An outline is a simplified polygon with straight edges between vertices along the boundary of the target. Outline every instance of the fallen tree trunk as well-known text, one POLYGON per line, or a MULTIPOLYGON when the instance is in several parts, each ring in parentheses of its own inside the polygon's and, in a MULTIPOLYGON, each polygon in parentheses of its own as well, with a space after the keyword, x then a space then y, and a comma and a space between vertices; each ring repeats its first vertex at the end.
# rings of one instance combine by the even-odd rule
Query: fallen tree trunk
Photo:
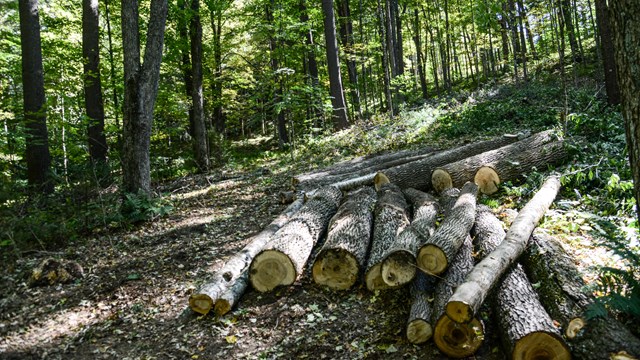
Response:
POLYGON ((540 284, 538 291, 541 300, 553 318, 561 324, 565 336, 575 358, 591 360, 609 358, 616 354, 623 352, 636 357, 640 357, 640 340, 636 337, 622 324, 613 317, 609 315, 599 318, 588 319, 584 313, 594 301, 593 295, 584 290, 585 283, 573 260, 557 240, 541 231, 536 231, 530 240, 528 250, 522 255, 522 261, 528 274, 533 282, 540 284))
POLYGON ((370 241, 373 222, 373 209, 376 199, 376 194, 372 187, 365 187, 349 195, 329 223, 327 239, 318 254, 312 268, 312 277, 317 284, 326 286, 332 289, 341 290, 350 289, 355 283, 361 270, 364 266, 370 241))
POLYGON ((445 307, 455 288, 464 281, 466 274, 473 268, 472 247, 471 237, 467 234, 459 251, 452 260, 450 265, 436 286, 435 291, 433 321, 435 325, 433 338, 436 345, 441 352, 450 357, 459 358, 467 357, 473 355, 481 345, 484 338, 484 329, 483 325, 479 320, 474 318, 472 321, 462 324, 452 321, 445 313, 445 307))
POLYGON ((381 268, 381 273, 383 281, 388 285, 392 287, 398 287, 411 282, 416 274, 416 254, 420 245, 427 241, 432 235, 435 229, 436 218, 438 213, 438 205, 436 199, 430 195, 411 188, 404 191, 405 196, 409 199, 412 204, 414 210, 413 215, 413 220, 395 239, 392 244, 384 253, 381 268))
POLYGON ((394 184, 388 183, 384 184, 379 184, 378 199, 374 213, 374 226, 372 243, 366 270, 365 275, 365 282, 368 289, 371 291, 390 287, 383 281, 381 270, 381 264, 387 250, 392 246, 398 234, 406 228, 410 223, 408 209, 408 205, 401 190, 394 184))
POLYGON ((497 191, 500 183, 506 181, 514 180, 528 173, 532 168, 545 169, 550 165, 557 165, 567 160, 568 156, 564 141, 557 141, 553 136, 535 137, 480 154, 458 161, 444 165, 434 170, 432 177, 432 185, 437 192, 452 187, 459 187, 468 181, 473 181, 478 184, 481 191, 486 194, 491 194, 497 191))
POLYGON ((280 229, 303 206, 304 199, 300 198, 290 205, 260 233, 250 239, 248 243, 243 249, 228 260, 219 270, 215 272, 211 279, 204 284, 189 297, 189 307, 194 311, 201 314, 207 314, 212 308, 217 298, 235 284, 237 280, 248 268, 256 254, 259 253, 274 233, 280 229))
POLYGON ((411 293, 413 300, 407 324, 406 333, 407 339, 414 344, 422 344, 429 340, 433 334, 432 318, 433 314, 432 298, 435 279, 421 272, 418 272, 412 284, 411 293))
POLYGON ((244 271, 234 284, 221 294, 216 300, 214 306, 214 311, 217 316, 222 316, 229 312, 237 303, 244 293, 248 285, 249 281, 249 274, 248 270, 244 271))
POLYGON ((250 267, 249 279, 252 285, 257 291, 264 292, 269 291, 280 285, 291 285, 301 273, 313 248, 325 230, 329 221, 338 208, 342 194, 340 190, 334 187, 325 187, 318 190, 289 222, 274 234, 272 238, 260 253, 255 256, 250 267))
POLYGON ((453 207, 440 226, 435 232, 420 248, 418 252, 417 261, 418 267, 423 271, 429 274, 437 275, 443 272, 447 268, 462 245, 463 241, 469 236, 469 232, 474 223, 475 215, 477 186, 469 181, 462 189, 460 194, 453 207))
POLYGON ((560 183, 558 177, 549 177, 540 189, 521 211, 513 222, 503 242, 493 251, 477 264, 468 276, 464 283, 459 286, 447 306, 447 315, 456 322, 463 323, 471 321, 486 298, 490 290, 498 280, 523 252, 531 234, 553 201, 560 187, 560 183))

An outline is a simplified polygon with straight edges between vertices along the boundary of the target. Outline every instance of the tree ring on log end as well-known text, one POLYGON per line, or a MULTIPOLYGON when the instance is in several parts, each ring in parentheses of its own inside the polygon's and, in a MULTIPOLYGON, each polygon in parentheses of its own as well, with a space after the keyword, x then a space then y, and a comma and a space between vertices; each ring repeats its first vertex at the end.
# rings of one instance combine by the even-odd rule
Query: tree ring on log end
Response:
POLYGON ((567 360, 571 359, 570 351, 560 337, 555 334, 544 332, 533 332, 516 341, 512 355, 513 360, 567 360))
POLYGON ((277 250, 266 250, 255 257, 251 265, 250 272, 250 281, 252 285, 257 291, 262 292, 270 291, 279 285, 290 285, 295 281, 297 274, 294 266, 290 258, 283 253, 277 250))
POLYGON ((454 321, 460 323, 466 323, 473 319, 472 318, 473 314, 468 304, 460 301, 449 301, 446 306, 446 314, 454 321))
POLYGON ((227 313, 231 310, 231 305, 228 300, 224 299, 219 299, 215 302, 214 309, 216 315, 221 316, 227 313))
POLYGON ((382 185, 390 183, 390 181, 388 177, 383 173, 381 172, 377 172, 374 178, 374 187, 376 191, 379 191, 382 186, 382 185))
POLYGON ((475 184, 479 186, 481 192, 485 194, 490 195, 498 191, 498 185, 501 183, 500 178, 496 171, 492 168, 487 166, 482 166, 476 173, 474 179, 475 184))
POLYGON ((381 270, 381 264, 379 263, 374 265, 369 269, 365 275, 365 282, 368 290, 372 291, 377 290, 388 289, 389 287, 384 281, 382 277, 381 270))
POLYGON ((586 325, 586 322, 581 318, 573 318, 566 327, 565 334, 568 339, 574 339, 582 330, 586 325))
POLYGON ((213 306, 213 299, 209 296, 205 294, 192 294, 189 298, 189 306, 193 311, 203 315, 205 315, 210 311, 213 306))
POLYGON ((448 262, 445 253, 438 247, 429 243, 428 245, 422 247, 419 251, 417 259, 417 264, 420 269, 429 274, 437 275, 441 273, 445 270, 448 265, 448 262))
POLYGON ((359 272, 359 268, 357 260, 353 255, 344 249, 336 248, 322 251, 317 257, 312 268, 312 274, 314 282, 320 285, 323 285, 335 290, 345 290, 350 288, 355 284, 359 272))
POLYGON ((408 283, 415 277, 416 271, 416 260, 414 255, 407 251, 395 251, 385 258, 381 265, 381 275, 384 282, 391 287, 398 287, 408 283))
POLYGON ((444 314, 437 322, 435 327, 434 340, 438 349, 448 356, 456 358, 463 358, 473 355, 481 345, 484 339, 484 329, 482 324, 479 320, 474 318, 471 322, 464 324, 457 323, 453 321, 444 314))
POLYGON ((407 338, 411 343, 416 344, 421 344, 427 341, 432 337, 433 333, 433 329, 430 323, 429 323, 423 319, 415 319, 408 324, 406 330, 407 334, 407 338))
POLYGON ((446 170, 440 169, 435 169, 432 174, 432 179, 431 179, 434 190, 438 193, 440 193, 445 190, 453 187, 452 179, 450 175, 446 170))

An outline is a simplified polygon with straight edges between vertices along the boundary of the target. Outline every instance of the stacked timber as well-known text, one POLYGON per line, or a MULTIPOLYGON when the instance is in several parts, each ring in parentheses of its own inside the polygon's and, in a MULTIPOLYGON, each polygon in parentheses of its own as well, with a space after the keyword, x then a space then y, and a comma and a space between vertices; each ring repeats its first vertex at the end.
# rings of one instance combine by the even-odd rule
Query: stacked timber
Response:
POLYGON ((261 292, 269 291, 280 285, 291 285, 301 273, 315 245, 326 229, 330 219, 336 212, 342 196, 341 190, 330 186, 319 189, 297 214, 291 218, 289 222, 274 234, 272 238, 252 261, 249 271, 249 281, 255 289, 261 292))
POLYGON ((313 278, 316 283, 337 290, 345 290, 350 288, 355 284, 361 269, 365 264, 367 252, 370 242, 371 231, 373 224, 373 209, 376 199, 376 192, 370 187, 364 187, 348 195, 345 200, 329 223, 327 239, 318 254, 312 267, 313 278))

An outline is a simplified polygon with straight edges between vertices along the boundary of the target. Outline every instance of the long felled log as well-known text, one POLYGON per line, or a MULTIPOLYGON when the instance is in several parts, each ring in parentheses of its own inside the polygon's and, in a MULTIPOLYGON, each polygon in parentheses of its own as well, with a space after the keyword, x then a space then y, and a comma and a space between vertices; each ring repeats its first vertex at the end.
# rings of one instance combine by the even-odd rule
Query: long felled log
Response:
POLYGON ((452 321, 445 313, 445 307, 449 298, 453 294, 454 290, 464 279, 467 273, 473 268, 472 247, 471 237, 467 234, 459 251, 452 260, 450 265, 435 288, 434 309, 434 316, 433 320, 435 324, 434 335, 433 335, 436 346, 445 354, 450 357, 461 358, 473 355, 481 345, 484 338, 484 328, 481 322, 475 318, 470 322, 462 324, 452 321))
POLYGON ((454 206, 445 218, 440 226, 430 238, 423 244, 418 252, 417 261, 418 267, 423 271, 427 273, 436 275, 442 273, 447 267, 458 251, 473 225, 475 217, 476 197, 478 186, 470 182, 464 185, 458 198, 454 206))
POLYGON ((414 277, 416 273, 416 254, 420 245, 426 242, 432 235, 435 229, 435 225, 439 207, 436 199, 432 196, 423 192, 411 188, 404 191, 405 197, 411 201, 414 210, 412 223, 399 234, 388 249, 384 253, 381 268, 381 272, 383 280, 386 284, 392 287, 397 287, 409 283, 414 277))
POLYGON ((513 222, 503 242, 492 252, 476 265, 463 284, 460 285, 447 306, 447 315, 456 322, 464 323, 470 321, 475 315, 491 289, 498 280, 523 252, 531 234, 553 201, 560 187, 559 179, 555 176, 547 179, 540 189, 521 211, 513 222))
POLYGON ((212 278, 203 285, 189 297, 189 307, 194 311, 201 314, 207 314, 212 308, 219 297, 235 284, 237 280, 248 268, 256 254, 260 252, 270 238, 275 233, 303 206, 304 200, 302 197, 290 205, 260 233, 250 239, 247 245, 239 252, 228 260, 218 271, 213 274, 212 278))
POLYGON ((489 151, 458 161, 441 166, 432 173, 432 185, 437 192, 452 187, 459 187, 468 181, 473 181, 479 185, 481 191, 486 194, 491 194, 498 190, 498 185, 502 182, 516 179, 530 172, 531 168, 545 169, 550 165, 557 165, 567 160, 568 156, 564 141, 559 141, 553 133, 545 132, 543 136, 538 136, 496 149, 489 151))
POLYGON ((406 333, 407 339, 414 344, 422 344, 429 340, 433 334, 432 318, 433 314, 433 308, 432 304, 433 298, 433 289, 435 282, 435 278, 429 276, 419 271, 416 275, 411 287, 411 293, 413 300, 407 324, 406 333))
POLYGON ((370 187, 365 187, 349 195, 329 223, 327 239, 318 254, 312 268, 313 279, 317 284, 326 286, 332 289, 342 290, 351 288, 357 280, 360 269, 364 267, 366 256, 370 241, 373 222, 373 209, 376 199, 376 192, 370 187))
POLYGON ((289 222, 274 234, 272 238, 258 255, 257 254, 250 265, 249 281, 255 289, 262 292, 269 291, 279 285, 291 285, 301 273, 312 250, 318 240, 324 232, 330 219, 335 213, 341 200, 342 194, 340 190, 334 187, 325 187, 318 190, 289 222))
POLYGON ((585 283, 572 259, 557 240, 541 231, 536 231, 529 242, 529 246, 522 257, 522 261, 529 276, 532 281, 540 284, 537 290, 543 303, 553 318, 561 324, 565 336, 575 358, 590 360, 613 358, 614 354, 626 353, 640 359, 640 340, 636 337, 622 324, 613 317, 608 315, 601 318, 589 319, 585 318, 585 312, 594 300, 592 295, 584 290, 585 283))
MULTIPOLYGON (((496 317, 498 321, 507 352, 514 359, 559 359, 568 358, 568 350, 552 321, 539 301, 520 264, 510 269, 490 297, 493 303, 496 317)), ((502 223, 496 218, 488 207, 482 205, 477 208, 476 221, 471 233, 474 235, 479 255, 482 257, 492 253, 503 240, 506 235, 502 227, 502 223)))
POLYGON ((382 278, 381 267, 382 261, 386 252, 393 244, 398 234, 404 230, 410 223, 408 209, 408 205, 401 190, 394 184, 386 183, 380 184, 380 189, 378 192, 378 200, 375 207, 374 214, 374 224, 373 237, 365 274, 365 282, 368 289, 372 291, 379 289, 384 289, 389 287, 382 278))

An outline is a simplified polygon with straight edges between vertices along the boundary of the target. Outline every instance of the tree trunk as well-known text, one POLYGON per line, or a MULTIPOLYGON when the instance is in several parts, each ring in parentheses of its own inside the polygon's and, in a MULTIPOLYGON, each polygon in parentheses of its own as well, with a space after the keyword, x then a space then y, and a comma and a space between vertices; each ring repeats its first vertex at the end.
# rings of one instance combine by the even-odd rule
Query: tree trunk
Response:
POLYGON ((122 0, 122 32, 124 56, 124 76, 125 82, 123 148, 123 185, 126 192, 133 193, 142 192, 150 195, 150 168, 149 149, 154 107, 158 89, 159 73, 162 56, 167 8, 167 0, 152 0, 144 54, 144 63, 140 62, 140 45, 138 0, 122 0))
POLYGON ((213 34, 213 42, 212 46, 213 54, 213 69, 214 75, 212 80, 213 94, 213 123, 215 130, 218 134, 224 134, 226 126, 226 119, 223 109, 222 88, 222 29, 223 31, 222 17, 224 10, 224 5, 220 5, 220 2, 213 2, 213 6, 210 8, 211 18, 211 23, 213 34))
POLYGON ((478 319, 474 319, 468 323, 460 324, 453 321, 445 314, 445 307, 447 302, 457 286, 463 282, 466 275, 473 268, 472 247, 471 238, 467 232, 460 250, 452 260, 451 265, 442 276, 435 289, 434 302, 433 323, 435 323, 434 336, 434 341, 436 345, 445 355, 456 358, 461 358, 473 355, 481 345, 484 338, 484 330, 483 325, 478 319))
POLYGON ((586 319, 585 312, 594 301, 593 295, 584 290, 586 285, 579 271, 575 266, 575 261, 563 248, 560 242, 541 231, 536 231, 530 240, 527 250, 522 257, 522 262, 528 275, 532 281, 540 285, 538 291, 540 299, 553 318, 561 324, 564 334, 575 358, 588 360, 605 359, 616 353, 623 351, 635 357, 640 357, 640 340, 636 337, 622 324, 613 317, 608 315, 600 318, 586 319))
POLYGON ((44 82, 38 6, 38 0, 19 0, 19 6, 20 28, 23 89, 24 115, 24 120, 26 131, 26 150, 25 157, 27 169, 28 184, 36 191, 42 193, 51 193, 54 189, 54 185, 49 176, 51 162, 48 144, 48 134, 46 120, 46 104, 44 88, 44 82))
POLYGON ((505 240, 479 263, 475 267, 468 275, 466 281, 459 286, 449 302, 446 311, 448 316, 456 322, 461 323, 469 322, 475 317, 480 306, 484 301, 489 291, 498 281, 500 277, 516 260, 525 249, 529 237, 553 201, 560 187, 560 183, 558 177, 549 177, 540 189, 521 211, 510 227, 505 240))
POLYGON ((101 177, 109 175, 106 168, 107 156, 107 146, 106 137, 104 131, 104 105, 102 95, 100 71, 99 50, 99 39, 98 0, 83 0, 83 40, 84 78, 85 110, 89 121, 88 127, 89 153, 92 161, 98 169, 98 173, 101 177))
POLYGON ((388 183, 382 184, 378 194, 378 200, 374 212, 374 226, 372 243, 366 270, 365 275, 365 280, 367 288, 371 291, 389 288, 382 276, 381 266, 388 249, 392 247, 397 235, 405 229, 410 223, 409 218, 408 205, 399 187, 394 184, 388 183))
POLYGON ((418 271, 411 287, 412 303, 407 324, 406 332, 407 338, 412 344, 421 344, 426 342, 432 337, 433 333, 432 319, 433 315, 433 307, 431 302, 435 280, 436 279, 418 271))
POLYGON ((621 95, 618 83, 613 38, 609 14, 609 10, 607 4, 607 0, 595 0, 596 12, 596 16, 598 25, 598 29, 600 37, 600 49, 602 56, 604 71, 605 84, 607 95, 608 104, 615 105, 620 104, 621 95))
POLYGON ((210 311, 217 299, 221 298, 224 294, 228 292, 247 271, 254 257, 263 249, 265 245, 278 230, 288 222, 290 218, 300 210, 304 203, 304 196, 300 198, 287 207, 283 212, 258 234, 249 239, 248 243, 242 250, 226 261, 222 268, 215 272, 211 279, 205 283, 196 291, 190 295, 189 301, 189 305, 192 310, 201 314, 206 314, 210 311))
MULTIPOLYGON (((280 82, 278 72, 279 68, 278 53, 278 44, 274 33, 269 33, 269 44, 270 50, 272 77, 273 75, 274 96, 272 108, 277 111, 276 117, 276 126, 279 144, 280 148, 283 148, 285 144, 289 144, 289 138, 286 127, 286 119, 283 109, 276 109, 276 105, 282 102, 282 85, 280 82)), ((275 27, 275 22, 273 15, 274 0, 270 0, 270 4, 266 6, 266 19, 268 24, 275 27)))
POLYGON ((421 90, 422 96, 424 100, 428 100, 428 92, 426 76, 425 71, 425 66, 424 53, 422 49, 421 38, 421 30, 419 14, 417 7, 414 11, 414 44, 416 49, 417 67, 421 90))
POLYGON ((200 7, 199 0, 191 0, 191 13, 189 30, 190 36, 191 59, 192 69, 192 89, 191 93, 193 108, 193 142, 196 164, 201 172, 206 172, 210 167, 207 131, 205 123, 203 99, 203 94, 202 53, 202 28, 200 18, 200 7))
MULTIPOLYGON (((105 10, 105 17, 107 29, 108 49, 109 56, 110 74, 110 79, 112 90, 113 105, 114 109, 114 114, 116 129, 120 130, 119 112, 120 112, 118 92, 117 91, 115 69, 116 67, 114 57, 114 51, 113 47, 111 27, 110 23, 109 0, 104 0, 105 10)), ((116 148, 120 151, 121 150, 122 136, 120 132, 118 132, 117 139, 117 144, 116 148)))
POLYGON ((381 274, 384 282, 391 287, 399 287, 412 281, 416 273, 416 254, 421 244, 425 243, 432 236, 435 229, 436 218, 438 213, 438 205, 435 198, 430 195, 414 189, 409 188, 404 191, 405 197, 409 199, 414 210, 413 217, 413 221, 400 233, 396 237, 388 249, 384 252, 383 259, 381 266, 381 274))
POLYGON ((559 10, 560 10, 564 27, 568 35, 569 39, 573 62, 581 62, 581 57, 580 57, 573 24, 571 15, 572 13, 571 7, 570 0, 559 0, 559 10))
POLYGON ((342 195, 341 191, 334 187, 326 187, 317 191, 299 212, 284 226, 276 232, 264 248, 253 260, 250 266, 250 282, 255 289, 261 292, 269 291, 280 285, 291 285, 301 273, 313 248, 326 229, 329 221, 336 211, 340 202, 342 195))
POLYGON ((369 245, 373 223, 373 215, 372 211, 376 200, 376 194, 372 187, 365 187, 348 196, 329 223, 327 239, 317 256, 312 268, 313 279, 317 284, 326 286, 334 290, 345 290, 350 288, 355 284, 361 269, 365 264, 367 252, 369 245))
MULTIPOLYGON (((186 0, 179 0, 177 4, 181 12, 177 21, 178 33, 180 40, 183 44, 180 48, 181 56, 181 67, 185 88, 185 93, 188 99, 192 100, 193 82, 192 65, 189 48, 184 45, 190 44, 189 33, 189 27, 190 9, 187 8, 186 0)), ((188 115, 189 119, 188 130, 189 135, 193 138, 194 132, 194 117, 193 100, 189 104, 188 115)))
POLYGON ((423 271, 429 274, 439 275, 450 265, 463 243, 473 225, 475 217, 476 197, 478 189, 477 185, 470 182, 462 187, 460 196, 450 212, 433 235, 420 247, 417 257, 417 265, 423 271))
MULTIPOLYGON (((316 89, 320 87, 319 82, 318 67, 316 59, 316 53, 315 49, 316 45, 313 36, 312 26, 309 20, 307 8, 304 0, 300 0, 300 20, 309 29, 305 29, 305 43, 307 47, 307 51, 306 55, 308 76, 310 77, 312 87, 316 89)), ((311 105, 315 116, 313 123, 318 127, 321 127, 323 117, 322 102, 314 97, 311 105)))
MULTIPOLYGON (((610 3, 610 18, 613 31, 613 35, 617 73, 622 103, 622 113, 625 120, 626 137, 631 169, 633 175, 636 204, 640 204, 640 97, 637 96, 640 91, 640 49, 637 45, 640 41, 640 3, 632 0, 614 0, 610 3)), ((640 206, 636 206, 637 215, 640 222, 640 206)))
POLYGON ((361 118, 360 97, 358 83, 357 66, 353 52, 353 29, 351 17, 349 0, 338 0, 337 3, 340 28, 340 42, 346 56, 346 61, 348 73, 349 81, 351 85, 351 97, 355 110, 361 118))
POLYGON ((387 41, 386 41, 388 29, 385 25, 385 18, 380 0, 377 0, 377 9, 379 21, 380 43, 381 43, 382 61, 384 85, 384 93, 387 104, 387 109, 390 115, 390 119, 394 117, 393 99, 391 91, 390 60, 388 49, 387 41))
POLYGON ((513 180, 525 175, 533 168, 544 169, 551 165, 560 164, 567 160, 568 154, 563 141, 555 141, 552 131, 545 131, 546 136, 534 137, 498 149, 485 152, 438 168, 433 171, 432 180, 433 188, 438 192, 451 187, 459 187, 468 181, 473 181, 479 186, 481 191, 486 194, 492 194, 496 192, 500 183, 513 180))
POLYGON ((229 312, 240 299, 244 293, 248 285, 249 279, 249 273, 246 269, 236 280, 234 284, 224 291, 215 301, 214 307, 214 311, 218 317, 222 316, 229 312))
POLYGON ((326 43, 327 62, 330 81, 330 89, 332 100, 334 129, 339 130, 346 129, 349 125, 346 103, 345 102, 341 76, 336 35, 335 21, 333 5, 333 0, 322 0, 322 8, 324 16, 324 27, 326 43))

